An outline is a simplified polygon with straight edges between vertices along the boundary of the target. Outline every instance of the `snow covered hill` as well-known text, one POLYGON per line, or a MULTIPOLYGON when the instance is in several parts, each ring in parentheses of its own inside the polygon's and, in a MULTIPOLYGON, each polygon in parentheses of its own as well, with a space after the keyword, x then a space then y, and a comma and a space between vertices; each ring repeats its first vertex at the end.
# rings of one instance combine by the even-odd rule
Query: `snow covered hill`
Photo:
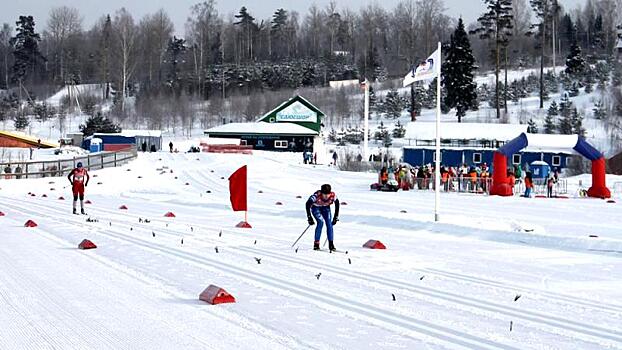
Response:
POLYGON ((534 199, 487 197, 463 194, 443 194, 441 223, 433 223, 433 193, 416 191, 392 193, 368 192, 368 185, 375 180, 375 174, 341 172, 331 167, 301 165, 299 154, 257 152, 253 155, 141 153, 139 159, 122 168, 94 171, 87 192, 87 216, 72 216, 66 178, 11 181, 0 180, 0 225, 0 349, 61 348, 120 349, 500 349, 622 349, 622 305, 619 273, 622 269, 622 234, 619 228, 620 204, 591 199, 534 199), (346 253, 312 252, 312 232, 307 232, 295 249, 289 247, 305 228, 304 200, 324 182, 330 182, 343 204, 339 222, 335 227, 335 245, 346 253), (227 176, 244 163, 249 166, 249 220, 253 229, 234 229, 244 214, 230 210, 227 176), (235 296, 238 303, 212 306, 198 300, 198 294, 210 284, 219 285, 235 296), (388 250, 369 250, 361 247, 370 238, 386 243, 388 250), (96 250, 80 251, 76 245, 86 237, 99 246, 96 250), (29 218, 37 222, 38 228, 22 227, 29 218), (163 217, 170 210, 176 218, 163 217))

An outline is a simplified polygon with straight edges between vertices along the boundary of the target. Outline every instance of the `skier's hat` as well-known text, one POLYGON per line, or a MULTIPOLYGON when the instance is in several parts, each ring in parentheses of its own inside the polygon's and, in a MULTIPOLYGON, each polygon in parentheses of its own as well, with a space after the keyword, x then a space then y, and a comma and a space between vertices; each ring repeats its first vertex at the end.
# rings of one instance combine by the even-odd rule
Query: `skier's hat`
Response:
POLYGON ((331 192, 331 185, 329 184, 324 184, 321 186, 321 190, 320 190, 322 194, 330 194, 331 192))
POLYGON ((77 164, 77 168, 82 168, 83 166, 82 162, 78 162, 77 164))

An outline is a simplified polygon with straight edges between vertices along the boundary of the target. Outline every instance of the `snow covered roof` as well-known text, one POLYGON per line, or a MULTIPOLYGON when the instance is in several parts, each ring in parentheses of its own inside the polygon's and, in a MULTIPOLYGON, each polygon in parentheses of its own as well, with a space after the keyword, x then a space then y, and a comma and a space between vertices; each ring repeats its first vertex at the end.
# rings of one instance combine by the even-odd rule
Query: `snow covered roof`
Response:
POLYGON ((204 131, 205 134, 239 134, 237 135, 246 134, 269 134, 313 136, 318 135, 318 132, 294 123, 274 123, 258 122, 252 123, 232 123, 219 126, 204 131))
POLYGON ((162 135, 162 131, 160 130, 121 130, 123 131, 119 133, 121 136, 130 137, 134 136, 153 137, 161 137, 162 135))
POLYGON ((97 135, 116 135, 126 137, 137 137, 135 136, 144 137, 161 137, 162 135, 162 131, 160 130, 122 130, 122 132, 118 133, 94 133, 97 135))
MULTIPOLYGON (((440 133, 441 139, 468 140, 487 140, 508 141, 514 139, 522 133, 527 133, 527 125, 513 124, 483 123, 464 123, 442 122, 440 128, 440 133)), ((411 122, 406 125, 406 131, 405 138, 419 140, 435 140, 436 130, 436 124, 433 122, 411 122)))

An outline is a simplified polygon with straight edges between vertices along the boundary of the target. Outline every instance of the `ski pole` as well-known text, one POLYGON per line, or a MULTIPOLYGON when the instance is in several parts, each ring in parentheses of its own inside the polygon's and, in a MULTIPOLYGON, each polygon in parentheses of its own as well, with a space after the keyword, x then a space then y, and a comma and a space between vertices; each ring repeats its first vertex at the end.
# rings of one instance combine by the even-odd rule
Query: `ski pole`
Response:
POLYGON ((311 226, 312 225, 308 225, 307 227, 298 238, 292 245, 291 247, 293 248, 296 244, 302 237, 311 226))
POLYGON ((325 247, 328 240, 328 237, 327 237, 324 242, 322 246, 323 249, 325 247))

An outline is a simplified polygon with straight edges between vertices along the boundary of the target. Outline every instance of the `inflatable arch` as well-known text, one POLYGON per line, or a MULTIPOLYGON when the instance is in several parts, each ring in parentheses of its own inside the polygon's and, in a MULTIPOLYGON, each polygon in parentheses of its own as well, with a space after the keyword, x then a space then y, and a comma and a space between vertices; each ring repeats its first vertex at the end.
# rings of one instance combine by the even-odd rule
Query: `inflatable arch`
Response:
POLYGON ((611 198, 610 190, 606 187, 605 174, 605 159, 601 153, 592 146, 583 138, 576 135, 554 135, 532 134, 521 133, 521 135, 510 141, 496 151, 493 157, 493 183, 490 192, 491 195, 509 196, 513 195, 513 187, 508 183, 507 170, 507 165, 508 157, 527 147, 540 150, 573 150, 579 154, 592 161, 592 185, 588 191, 588 197, 605 198, 611 198))

